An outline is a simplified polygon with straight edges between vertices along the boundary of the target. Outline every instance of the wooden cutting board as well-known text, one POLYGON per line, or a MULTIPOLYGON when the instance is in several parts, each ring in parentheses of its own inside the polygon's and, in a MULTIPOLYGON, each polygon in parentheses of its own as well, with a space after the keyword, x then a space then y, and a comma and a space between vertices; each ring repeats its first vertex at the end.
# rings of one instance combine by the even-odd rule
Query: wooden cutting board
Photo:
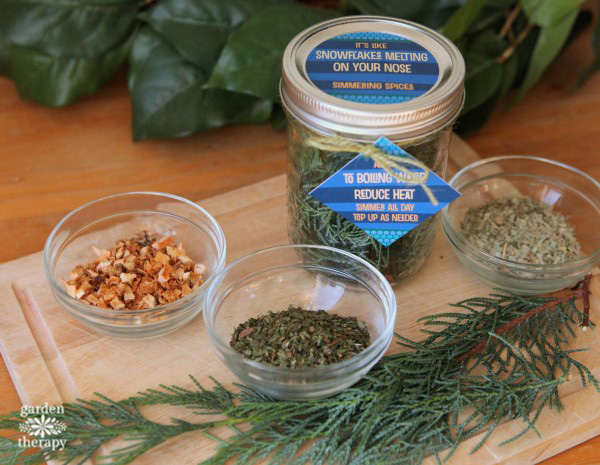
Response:
MULTIPOLYGON (((212 352, 200 316, 178 331, 159 338, 136 341, 104 337, 83 326, 58 307, 51 293, 42 269, 42 253, 37 253, 20 259, 0 265, 0 348, 22 402, 31 405, 72 401, 78 398, 91 398, 96 391, 115 399, 123 398, 162 383, 190 386, 189 373, 208 385, 210 375, 227 385, 236 380, 212 352)), ((562 386, 565 409, 561 414, 545 410, 536 425, 542 434, 540 439, 532 432, 506 446, 498 447, 500 442, 521 430, 522 424, 516 420, 503 424, 476 454, 468 454, 479 437, 465 441, 448 463, 458 465, 533 464, 600 434, 600 394, 590 389, 582 389, 575 379, 562 386)), ((285 179, 281 176, 200 202, 222 225, 227 238, 228 262, 253 250, 287 242, 286 228, 285 179)), ((397 288, 398 304, 396 331, 410 338, 419 338, 417 318, 446 310, 448 304, 468 297, 485 295, 491 290, 462 267, 439 230, 433 253, 417 276, 397 288)), ((212 454, 214 443, 198 431, 175 438, 140 457, 135 464, 195 464, 212 454)), ((580 334, 574 345, 593 349, 578 356, 600 378, 600 341, 590 331, 580 334)), ((456 137, 452 144, 449 168, 450 173, 479 158, 464 142, 456 137)), ((191 418, 189 411, 151 407, 143 411, 156 420, 167 422, 171 416, 191 418)), ((600 300, 593 298, 592 320, 600 320, 600 300)))

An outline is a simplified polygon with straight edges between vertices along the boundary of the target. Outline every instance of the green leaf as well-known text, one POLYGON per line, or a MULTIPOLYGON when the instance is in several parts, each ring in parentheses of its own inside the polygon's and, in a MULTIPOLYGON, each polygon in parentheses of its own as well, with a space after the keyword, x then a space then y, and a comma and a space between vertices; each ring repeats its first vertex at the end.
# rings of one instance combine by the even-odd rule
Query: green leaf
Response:
POLYGON ((500 84, 498 88, 497 95, 497 103, 499 103, 506 95, 513 86, 518 76, 518 58, 514 53, 506 61, 502 66, 502 75, 500 84))
POLYGON ((591 44, 594 51, 594 58, 592 62, 586 70, 582 74, 579 79, 577 85, 576 83, 575 89, 581 87, 590 76, 595 72, 600 70, 600 19, 599 15, 600 9, 600 0, 597 3, 597 8, 595 18, 595 23, 594 28, 592 33, 591 44))
POLYGON ((458 121, 456 128, 457 132, 463 135, 467 135, 475 132, 483 127, 487 122, 494 112, 498 105, 503 99, 514 84, 517 77, 518 69, 518 60, 517 55, 513 54, 506 62, 502 64, 502 69, 500 82, 495 93, 491 95, 484 101, 470 111, 462 113, 458 121))
POLYGON ((285 0, 211 0, 197 1, 163 0, 149 10, 141 14, 140 18, 149 24, 172 44, 181 55, 208 72, 212 69, 231 31, 247 19, 267 7, 280 4, 285 0))
POLYGON ((468 51, 477 54, 484 54, 493 57, 498 58, 508 45, 507 42, 492 30, 486 30, 478 34, 468 42, 468 51))
POLYGON ((476 57, 472 56, 470 62, 471 71, 466 74, 465 84, 466 100, 462 111, 465 113, 476 107, 484 102, 494 94, 498 89, 500 84, 502 73, 502 66, 495 60, 485 56, 476 57))
POLYGON ((542 28, 541 29, 535 45, 525 77, 517 94, 516 100, 520 100, 533 86, 539 79, 543 73, 556 57, 562 48, 567 39, 572 26, 579 12, 575 10, 558 22, 542 28))
POLYGON ((496 95, 493 95, 476 107, 469 111, 461 114, 456 124, 456 131, 461 135, 468 135, 477 131, 483 127, 492 115, 497 105, 497 100, 496 95))
POLYGON ((482 32, 483 30, 492 28, 498 31, 506 19, 507 11, 510 7, 492 6, 489 1, 482 10, 482 11, 475 21, 468 27, 467 35, 482 32))
POLYGON ((504 48, 505 43, 497 34, 490 30, 487 30, 478 35, 469 45, 465 57, 466 66, 465 87, 466 98, 462 113, 465 114, 490 99, 497 91, 500 85, 502 76, 502 66, 498 61, 498 57, 504 48))
POLYGON ((112 50, 95 58, 77 57, 54 57, 33 49, 12 45, 9 51, 9 68, 10 76, 14 81, 20 96, 25 99, 30 99, 45 105, 54 107, 63 106, 86 94, 90 94, 98 90, 102 85, 122 64, 128 56, 131 43, 131 39, 112 50))
POLYGON ((502 66, 501 78, 497 90, 484 101, 470 111, 461 115, 456 129, 463 135, 470 134, 482 128, 487 122, 492 115, 499 104, 513 85, 517 76, 518 66, 518 61, 517 56, 513 54, 502 66))
POLYGON ((5 76, 10 78, 10 44, 4 40, 0 36, 0 76, 5 76))
POLYGON ((487 0, 467 0, 465 4, 458 9, 454 13, 440 31, 444 35, 450 40, 455 41, 462 37, 474 21, 475 21, 486 4, 487 0))
POLYGON ((55 0, 0 0, 0 34, 8 41, 19 46, 36 49, 45 54, 56 57, 95 57, 115 49, 125 42, 134 29, 139 4, 138 0, 79 0, 75 1, 55 0))
POLYGON ((129 80, 129 86, 133 110, 133 139, 179 137, 200 131, 219 127, 229 123, 261 122, 269 119, 273 102, 219 89, 205 89, 204 85, 208 76, 206 72, 195 66, 184 58, 163 38, 149 27, 144 27, 135 39, 131 56, 129 80))
POLYGON ((516 5, 517 1, 518 0, 487 0, 486 4, 486 8, 487 7, 498 10, 499 9, 503 10, 507 10, 511 8, 516 5))
POLYGON ((585 0, 520 0, 520 3, 525 13, 528 17, 530 21, 540 26, 549 26, 554 24, 573 14, 585 0))
POLYGON ((525 39, 516 49, 513 55, 516 55, 517 59, 517 65, 518 69, 515 84, 518 88, 522 84, 525 78, 537 40, 540 31, 539 28, 535 28, 527 35, 525 39))
MULTIPOLYGON (((386 0, 348 0, 347 3, 353 5, 361 14, 372 15, 384 15, 402 17, 395 14, 396 13, 395 9, 399 6, 397 2, 386 0)), ((415 4, 417 2, 403 2, 405 3, 409 3, 408 8, 414 10, 415 4)))
POLYGON ((220 88, 254 95, 275 101, 279 98, 278 86, 281 74, 281 62, 283 52, 288 43, 297 33, 314 24, 336 16, 338 12, 312 8, 297 4, 290 4, 266 8, 248 20, 231 34, 207 83, 207 87, 220 88))
POLYGON ((572 27, 567 40, 567 45, 589 30, 590 26, 594 23, 594 15, 592 11, 580 9, 578 12, 577 17, 572 27))
POLYGON ((271 119, 271 126, 276 130, 282 130, 286 128, 287 124, 287 118, 284 110, 281 105, 275 105, 271 119))
POLYGON ((432 28, 439 28, 451 17, 454 12, 466 2, 466 0, 421 0, 417 1, 413 0, 349 0, 362 14, 390 16, 418 22, 432 28))

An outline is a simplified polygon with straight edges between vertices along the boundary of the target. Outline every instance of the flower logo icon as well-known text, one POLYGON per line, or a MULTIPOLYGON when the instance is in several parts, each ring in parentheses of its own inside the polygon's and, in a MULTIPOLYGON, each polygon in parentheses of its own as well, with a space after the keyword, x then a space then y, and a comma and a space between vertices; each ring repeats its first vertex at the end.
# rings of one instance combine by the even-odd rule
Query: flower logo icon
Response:
POLYGON ((34 436, 44 438, 47 436, 57 435, 66 430, 66 425, 55 418, 45 416, 44 414, 36 418, 28 418, 25 422, 20 425, 20 431, 34 436))

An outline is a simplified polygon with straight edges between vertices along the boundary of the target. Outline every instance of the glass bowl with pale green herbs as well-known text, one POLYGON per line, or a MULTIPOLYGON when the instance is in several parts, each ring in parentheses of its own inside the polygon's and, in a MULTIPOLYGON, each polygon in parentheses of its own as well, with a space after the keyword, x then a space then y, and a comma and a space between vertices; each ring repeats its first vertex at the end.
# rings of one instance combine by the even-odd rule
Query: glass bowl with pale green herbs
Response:
POLYGON ((152 192, 131 192, 113 195, 92 201, 72 211, 59 222, 50 234, 44 249, 44 268, 51 289, 60 307, 82 324, 104 335, 128 338, 144 338, 158 336, 176 330, 192 320, 201 311, 203 297, 209 277, 221 271, 225 265, 226 245, 223 231, 215 219, 198 205, 184 198, 169 194, 152 192))
POLYGON ((573 286, 587 275, 600 261, 600 183, 586 173, 556 161, 530 156, 503 156, 486 159, 472 164, 459 171, 449 183, 463 195, 442 211, 442 223, 444 231, 457 256, 463 264, 492 286, 523 294, 538 294, 551 292, 573 286))
POLYGON ((244 384, 274 398, 302 400, 330 396, 354 384, 382 357, 391 342, 396 314, 396 299, 390 284, 377 269, 364 260, 345 251, 319 245, 285 245, 262 250, 239 259, 211 279, 204 301, 204 321, 215 353, 244 384))

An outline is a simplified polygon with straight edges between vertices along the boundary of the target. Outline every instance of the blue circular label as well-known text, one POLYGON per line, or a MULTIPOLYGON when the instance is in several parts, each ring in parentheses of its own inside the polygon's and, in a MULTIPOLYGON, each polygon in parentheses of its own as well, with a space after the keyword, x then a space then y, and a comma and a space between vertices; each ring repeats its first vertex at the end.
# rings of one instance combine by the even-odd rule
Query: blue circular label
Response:
POLYGON ((306 60, 306 72, 314 85, 328 94, 348 101, 373 104, 389 104, 407 102, 428 92, 437 82, 439 75, 439 67, 434 55, 422 46, 404 37, 387 33, 359 32, 336 36, 320 44, 311 51, 306 60))

